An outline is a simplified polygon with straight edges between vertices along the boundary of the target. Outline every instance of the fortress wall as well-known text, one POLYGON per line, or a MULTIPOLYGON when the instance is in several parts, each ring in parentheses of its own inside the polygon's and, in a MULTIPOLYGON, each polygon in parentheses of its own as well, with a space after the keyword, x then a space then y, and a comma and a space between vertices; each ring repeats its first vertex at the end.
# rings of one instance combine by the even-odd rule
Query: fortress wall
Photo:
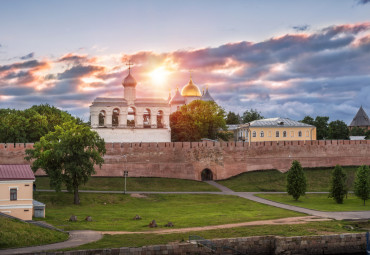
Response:
MULTIPOLYGON (((339 164, 344 166, 365 164, 370 165, 370 141, 329 140, 321 141, 294 141, 272 142, 256 142, 251 144, 243 142, 214 142, 210 141, 198 142, 152 143, 106 143, 107 152, 105 156, 105 162, 101 169, 96 168, 96 176, 123 176, 123 171, 128 170, 130 177, 163 177, 201 180, 201 173, 206 167, 212 171, 214 179, 224 179, 248 171, 259 170, 276 169, 287 172, 293 159, 299 160, 303 167, 331 167, 339 164)), ((0 144, 0 164, 28 164, 24 158, 26 148, 32 148, 33 144, 0 144)), ((44 174, 40 169, 36 174, 44 174)))

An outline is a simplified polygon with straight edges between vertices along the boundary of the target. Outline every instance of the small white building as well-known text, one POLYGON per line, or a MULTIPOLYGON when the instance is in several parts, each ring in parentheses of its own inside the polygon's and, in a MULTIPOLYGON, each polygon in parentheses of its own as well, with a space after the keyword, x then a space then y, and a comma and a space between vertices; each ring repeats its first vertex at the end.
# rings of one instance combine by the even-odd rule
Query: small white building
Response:
POLYGON ((197 85, 195 85, 190 76, 190 81, 182 88, 181 95, 178 89, 173 97, 169 96, 168 100, 160 98, 136 98, 136 89, 137 83, 135 79, 131 74, 131 69, 129 66, 129 73, 122 83, 124 89, 123 97, 113 98, 107 98, 99 97, 95 99, 90 107, 91 125, 92 129, 98 133, 106 142, 126 142, 130 143, 139 142, 171 142, 170 114, 176 111, 183 105, 188 104, 194 100, 214 101, 210 95, 207 88, 205 92, 201 93, 197 85))
POLYGON ((169 120, 170 110, 170 106, 167 100, 159 98, 136 98, 136 88, 137 82, 131 74, 129 67, 129 74, 124 80, 122 84, 124 88, 124 96, 121 98, 105 98, 99 97, 95 99, 90 107, 91 123, 91 127, 107 142, 171 142, 171 133, 169 120))

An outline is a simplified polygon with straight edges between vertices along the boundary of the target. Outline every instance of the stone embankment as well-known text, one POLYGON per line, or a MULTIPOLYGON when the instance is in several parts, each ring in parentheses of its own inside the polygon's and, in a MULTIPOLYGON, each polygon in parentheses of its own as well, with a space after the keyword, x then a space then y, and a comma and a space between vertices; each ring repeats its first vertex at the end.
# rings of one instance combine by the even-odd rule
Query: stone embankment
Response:
MULTIPOLYGON (((139 255, 158 255, 171 254, 175 255, 192 254, 232 254, 277 255, 283 255, 298 254, 305 255, 328 254, 365 254, 366 238, 365 233, 347 234, 335 235, 313 236, 283 237, 267 236, 220 239, 215 239, 211 241, 214 246, 214 251, 208 247, 192 243, 184 243, 164 245, 146 246, 138 248, 120 248, 73 251, 65 252, 48 252, 47 255, 58 255, 62 254, 69 255, 95 255, 99 254, 139 255)), ((46 254, 44 253, 27 253, 30 254, 46 254)))

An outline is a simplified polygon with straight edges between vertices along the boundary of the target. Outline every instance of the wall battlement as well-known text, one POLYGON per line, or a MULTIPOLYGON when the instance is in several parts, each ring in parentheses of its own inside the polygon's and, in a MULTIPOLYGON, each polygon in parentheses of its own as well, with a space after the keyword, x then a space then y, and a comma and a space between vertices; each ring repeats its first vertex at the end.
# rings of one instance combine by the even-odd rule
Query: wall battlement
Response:
MULTIPOLYGON (((258 170, 276 169, 287 172, 293 160, 299 160, 304 167, 331 167, 339 164, 344 166, 370 164, 370 141, 328 140, 320 140, 318 141, 293 141, 271 142, 255 142, 250 144, 245 142, 215 142, 211 141, 197 142, 144 143, 106 143, 107 152, 105 156, 105 162, 101 169, 96 168, 96 176, 122 176, 124 170, 128 170, 131 177, 163 177, 201 180, 201 174, 204 169, 212 170, 213 179, 224 179, 244 172, 258 170)), ((0 164, 21 164, 28 163, 25 159, 25 150, 33 147, 32 143, 18 143, 16 144, 0 144, 0 164)), ((40 170, 35 174, 44 174, 40 170)))

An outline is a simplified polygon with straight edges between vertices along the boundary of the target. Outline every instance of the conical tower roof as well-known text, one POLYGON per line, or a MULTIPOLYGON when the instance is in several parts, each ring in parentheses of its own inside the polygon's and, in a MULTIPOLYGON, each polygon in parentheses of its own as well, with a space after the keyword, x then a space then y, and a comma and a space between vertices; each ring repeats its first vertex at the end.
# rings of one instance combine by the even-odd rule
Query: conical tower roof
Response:
POLYGON ((208 86, 207 85, 205 93, 202 95, 201 100, 206 101, 214 101, 214 100, 210 94, 208 90, 208 86))
POLYGON ((353 127, 363 127, 370 126, 370 121, 368 116, 361 106, 357 113, 353 119, 350 125, 348 126, 353 127))
POLYGON ((185 99, 180 93, 178 89, 177 87, 175 95, 173 97, 170 101, 169 103, 172 105, 173 104, 185 104, 185 99))

